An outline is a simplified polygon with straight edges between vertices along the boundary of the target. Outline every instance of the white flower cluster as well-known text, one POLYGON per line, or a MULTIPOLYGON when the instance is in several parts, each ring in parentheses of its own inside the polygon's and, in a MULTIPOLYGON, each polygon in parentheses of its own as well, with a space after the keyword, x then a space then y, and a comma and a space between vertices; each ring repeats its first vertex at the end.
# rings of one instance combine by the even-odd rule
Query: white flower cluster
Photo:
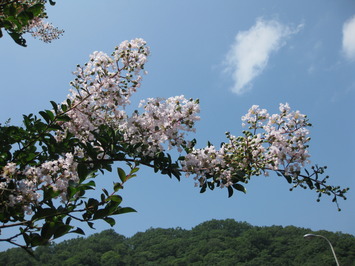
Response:
POLYGON ((56 39, 59 39, 61 35, 63 35, 64 31, 53 26, 51 23, 45 22, 45 20, 41 18, 38 17, 33 19, 30 23, 24 30, 25 32, 29 32, 34 38, 38 38, 42 41, 46 43, 50 43, 52 41, 56 39))
MULTIPOLYGON (((56 131, 55 138, 59 143, 69 132, 81 141, 94 143, 94 132, 102 125, 108 126, 120 132, 124 143, 136 148, 133 157, 153 157, 159 152, 174 148, 181 152, 185 147, 190 148, 191 143, 186 140, 186 133, 195 131, 194 126, 199 119, 199 100, 185 99, 184 95, 168 98, 150 98, 140 103, 139 107, 145 110, 140 114, 136 109, 131 116, 126 114, 125 107, 130 104, 130 98, 140 85, 141 75, 150 52, 143 39, 135 39, 122 43, 116 48, 111 57, 102 52, 93 52, 88 63, 83 66, 78 65, 74 73, 76 77, 71 83, 73 88, 66 101, 59 105, 56 111, 58 116, 66 115, 71 119, 65 123, 60 119, 56 122, 64 129, 56 131)), ((256 105, 252 106, 246 115, 242 117, 243 125, 248 125, 248 130, 244 131, 244 136, 237 137, 227 133, 228 142, 223 144, 219 150, 211 145, 202 149, 194 149, 181 160, 182 169, 187 175, 194 175, 202 186, 208 178, 213 177, 220 182, 221 187, 232 185, 239 181, 246 182, 253 175, 267 174, 269 170, 280 171, 293 177, 298 177, 301 167, 308 162, 309 155, 307 150, 309 138, 308 123, 307 117, 298 111, 292 112, 287 104, 280 104, 280 113, 271 115, 265 110, 256 105)), ((11 207, 20 205, 30 215, 32 205, 38 204, 43 196, 42 189, 51 188, 64 202, 67 198, 67 189, 70 182, 79 182, 76 158, 85 158, 84 150, 76 147, 74 154, 70 153, 63 154, 59 159, 45 162, 37 166, 27 166, 22 170, 14 163, 8 163, 0 172, 0 191, 9 194, 6 204, 11 207)), ((101 147, 96 143, 95 148, 103 151, 97 159, 109 159, 101 147)))
MULTIPOLYGON (((92 131, 96 130, 99 126, 104 124, 119 128, 120 124, 128 118, 123 108, 130 103, 130 98, 140 85, 141 77, 139 74, 147 60, 149 53, 149 49, 146 45, 145 41, 141 39, 136 39, 129 42, 127 40, 114 49, 113 58, 102 52, 95 52, 90 56, 90 60, 83 67, 78 65, 77 69, 74 73, 77 77, 70 83, 74 88, 68 96, 71 104, 69 111, 62 109, 62 113, 66 113, 72 120, 63 124, 64 129, 69 131, 80 139, 85 141, 93 139, 92 131)), ((58 132, 57 139, 60 140, 63 136, 63 132, 58 132)))
MULTIPOLYGON (((139 107, 145 110, 140 114, 136 111, 130 116, 125 112, 125 107, 130 104, 130 98, 140 85, 141 78, 140 74, 143 70, 149 54, 149 49, 143 39, 135 39, 122 43, 116 48, 111 57, 102 52, 94 52, 90 57, 90 61, 83 66, 78 66, 75 72, 76 78, 71 83, 73 88, 68 96, 68 100, 58 106, 57 115, 67 115, 71 120, 66 122, 56 121, 64 130, 58 130, 54 136, 59 143, 69 132, 83 142, 94 142, 93 132, 103 125, 107 125, 117 130, 122 134, 125 144, 134 145, 138 147, 134 156, 147 156, 154 157, 157 152, 163 151, 166 143, 168 149, 175 147, 180 151, 188 144, 185 139, 186 132, 194 131, 194 125, 198 118, 199 107, 198 100, 188 100, 181 96, 172 97, 167 99, 159 98, 155 99, 151 98, 140 103, 139 107)), ((30 204, 37 204, 42 197, 40 191, 46 187, 58 192, 58 196, 65 202, 69 181, 78 182, 77 164, 73 157, 81 158, 85 156, 82 149, 76 149, 74 153, 67 153, 57 160, 45 162, 38 166, 27 167, 20 171, 14 163, 8 163, 0 173, 5 182, 1 182, 2 190, 11 189, 8 206, 21 205, 27 213, 31 212, 30 204)), ((104 152, 99 154, 97 159, 108 159, 104 152)), ((99 146, 94 147, 99 150, 104 150, 99 146)))
MULTIPOLYGON (((159 98, 155 99, 151 98, 141 102, 139 107, 145 109, 141 115, 136 110, 130 117, 124 109, 130 102, 130 98, 140 85, 141 78, 140 73, 144 68, 150 50, 143 39, 135 39, 130 41, 125 41, 117 47, 111 57, 102 52, 95 52, 90 56, 90 60, 84 67, 78 66, 75 74, 77 78, 70 83, 74 88, 68 97, 72 106, 69 111, 62 109, 62 113, 66 113, 72 119, 61 126, 83 141, 92 141, 94 137, 92 133, 101 125, 107 125, 120 130, 124 137, 125 142, 132 145, 143 144, 136 151, 144 156, 153 156, 157 152, 164 150, 163 144, 167 143, 169 149, 175 147, 181 152, 182 146, 186 144, 184 132, 194 131, 193 127, 198 118, 199 106, 198 101, 188 100, 181 96, 172 97, 167 99, 159 98)), ((60 141, 65 136, 65 132, 58 131, 56 138, 60 141)))
POLYGON ((295 175, 300 172, 302 166, 311 162, 308 159, 310 156, 308 152, 308 143, 310 140, 309 131, 306 127, 311 125, 308 122, 307 116, 297 111, 292 112, 288 104, 281 104, 279 109, 281 113, 270 116, 267 123, 263 128, 267 134, 265 134, 266 142, 269 144, 267 158, 269 158, 271 163, 267 165, 268 168, 276 170, 281 166, 285 169, 286 174, 295 175))
POLYGON ((139 115, 137 111, 128 119, 127 123, 122 125, 121 129, 124 133, 125 140, 133 145, 141 143, 145 145, 137 151, 142 153, 145 156, 154 156, 155 153, 164 150, 163 143, 168 143, 168 149, 176 147, 180 153, 182 150, 182 145, 186 145, 185 134, 184 132, 195 131, 194 126, 195 122, 200 119, 197 115, 199 112, 199 106, 198 101, 185 99, 183 95, 179 96, 173 97, 167 99, 159 98, 154 99, 150 98, 141 102, 139 107, 144 107, 145 112, 139 115))
POLYGON ((263 173, 268 176, 268 170, 282 170, 287 175, 294 177, 298 176, 302 166, 309 162, 308 146, 307 144, 310 139, 308 136, 309 132, 306 127, 311 125, 308 122, 307 117, 298 111, 292 112, 288 104, 280 104, 280 114, 269 115, 265 109, 261 109, 256 105, 252 106, 246 115, 242 117, 243 124, 249 124, 249 131, 244 131, 244 136, 240 137, 235 137, 227 132, 228 143, 223 144, 220 150, 216 150, 214 146, 210 146, 202 149, 194 149, 191 153, 187 154, 184 161, 182 161, 183 170, 187 176, 194 174, 196 179, 202 184, 206 181, 206 177, 216 177, 222 182, 221 186, 228 186, 232 184, 236 181, 242 181, 246 182, 251 175, 258 175, 263 173), (246 176, 246 180, 242 180, 238 172, 246 176), (263 132, 257 133, 260 129, 263 132))
POLYGON ((66 200, 66 195, 69 182, 72 181, 77 183, 79 180, 77 172, 77 163, 74 161, 73 154, 68 153, 56 160, 46 162, 36 167, 32 166, 28 166, 23 170, 18 169, 15 163, 8 163, 2 170, 1 176, 4 180, 0 184, 0 191, 5 192, 10 192, 8 198, 8 202, 3 202, 3 204, 12 207, 16 205, 21 206, 28 215, 32 213, 31 205, 35 205, 42 199, 42 195, 41 191, 45 188, 51 188, 53 191, 58 192, 58 196, 64 201, 66 200))

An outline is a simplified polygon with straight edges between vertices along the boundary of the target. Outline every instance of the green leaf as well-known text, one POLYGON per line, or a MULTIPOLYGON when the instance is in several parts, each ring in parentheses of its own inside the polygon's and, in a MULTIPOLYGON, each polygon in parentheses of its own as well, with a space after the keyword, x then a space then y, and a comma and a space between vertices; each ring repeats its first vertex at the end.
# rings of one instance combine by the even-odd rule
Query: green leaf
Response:
POLYGON ((36 4, 32 6, 27 9, 27 11, 31 12, 33 15, 34 16, 36 17, 40 15, 42 11, 44 6, 42 5, 44 4, 36 4))
POLYGON ((123 208, 119 208, 118 210, 113 213, 114 214, 121 214, 133 212, 135 212, 137 211, 130 207, 121 207, 123 208))
POLYGON ((133 168, 130 172, 130 174, 137 173, 135 172, 139 171, 140 168, 138 167, 133 168))
POLYGON ((119 177, 123 184, 127 179, 127 178, 126 174, 123 169, 118 167, 117 170, 119 177))
POLYGON ((57 121, 67 122, 71 120, 70 117, 69 117, 66 115, 61 115, 57 117, 57 121))
POLYGON ((96 183, 92 180, 87 183, 82 185, 86 185, 84 186, 92 189, 94 189, 95 186, 96 188, 96 183))
POLYGON ((101 202, 105 202, 106 201, 105 194, 102 193, 101 196, 101 202))
POLYGON ((111 196, 106 199, 109 200, 110 200, 117 203, 121 203, 122 201, 122 197, 118 195, 111 195, 111 196))
POLYGON ((26 40, 21 36, 23 35, 16 33, 18 32, 9 32, 11 31, 8 32, 10 36, 15 42, 16 43, 21 46, 25 47, 27 46, 26 44, 26 40))
POLYGON ((105 219, 104 217, 104 221, 105 221, 109 224, 110 224, 111 227, 115 225, 116 223, 114 219, 110 217, 106 217, 105 219))
POLYGON ((54 101, 50 101, 51 105, 52 105, 54 110, 57 115, 58 112, 58 104, 55 102, 54 101))
POLYGON ((48 239, 45 239, 38 234, 36 233, 31 233, 30 236, 31 241, 29 242, 31 242, 31 246, 33 247, 46 244, 47 242, 48 244, 48 239))
POLYGON ((75 233, 83 235, 85 235, 85 232, 80 228, 78 227, 74 230, 69 232, 71 233, 75 233))
POLYGON ((68 110, 68 106, 65 104, 61 104, 61 109, 64 113, 65 112, 68 110))
POLYGON ((22 229, 24 228, 20 228, 21 233, 24 239, 27 246, 29 246, 31 243, 31 239, 27 233, 24 233, 26 232, 22 229))
POLYGON ((123 188, 122 184, 117 182, 118 183, 114 183, 114 191, 116 192, 121 189, 123 188))
POLYGON ((36 158, 37 156, 37 154, 35 153, 31 153, 27 154, 26 160, 29 162, 36 158))
POLYGON ((207 184, 210 190, 214 190, 215 186, 213 182, 207 182, 207 184))
POLYGON ((8 14, 12 16, 16 16, 16 10, 15 5, 11 4, 13 5, 10 5, 8 10, 8 14))
POLYGON ((72 219, 71 217, 68 217, 66 220, 65 224, 69 225, 72 219))
POLYGON ((104 189, 102 189, 106 196, 109 196, 109 194, 107 190, 103 188, 104 189))
POLYGON ((207 187, 207 183, 205 183, 201 186, 200 193, 204 193, 206 191, 207 187))
POLYGON ((307 184, 310 189, 314 189, 314 187, 313 183, 310 178, 305 178, 305 180, 307 184))
POLYGON ((77 192, 78 191, 76 187, 70 186, 67 188, 67 198, 70 199, 74 196, 77 192))
POLYGON ((54 239, 62 236, 68 233, 73 227, 73 226, 62 224, 57 227, 56 227, 53 238, 54 238, 54 239))
POLYGON ((50 121, 53 121, 55 118, 54 113, 50 110, 45 110, 45 111, 48 115, 50 117, 50 121))
POLYGON ((52 124, 48 127, 48 131, 55 131, 60 130, 58 131, 63 131, 63 128, 60 126, 56 124, 52 124))
POLYGON ((40 111, 39 113, 44 119, 47 123, 50 123, 51 120, 50 117, 47 112, 44 111, 40 111))

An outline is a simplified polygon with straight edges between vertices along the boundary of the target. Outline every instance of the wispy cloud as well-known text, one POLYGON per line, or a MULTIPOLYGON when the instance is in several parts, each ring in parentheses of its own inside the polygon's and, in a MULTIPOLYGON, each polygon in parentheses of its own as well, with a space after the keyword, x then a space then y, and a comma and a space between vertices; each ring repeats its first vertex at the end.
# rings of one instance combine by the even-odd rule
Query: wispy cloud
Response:
POLYGON ((226 56, 225 62, 226 66, 226 71, 231 74, 234 81, 232 91, 240 95, 251 89, 253 79, 260 75, 267 65, 271 53, 278 51, 283 46, 284 46, 288 37, 298 32, 304 25, 300 25, 296 28, 292 28, 283 24, 276 20, 265 20, 260 18, 256 20, 256 24, 246 31, 240 31, 236 36, 234 42, 226 56))
POLYGON ((343 37, 342 46, 345 57, 350 60, 355 61, 355 16, 353 16, 353 17, 346 21, 343 26, 343 37))

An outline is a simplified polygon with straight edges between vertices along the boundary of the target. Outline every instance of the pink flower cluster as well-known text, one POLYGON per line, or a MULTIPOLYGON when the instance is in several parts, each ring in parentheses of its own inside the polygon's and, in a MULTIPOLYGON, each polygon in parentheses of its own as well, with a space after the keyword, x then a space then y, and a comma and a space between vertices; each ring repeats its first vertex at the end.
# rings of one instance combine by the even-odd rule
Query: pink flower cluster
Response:
POLYGON ((234 136, 229 133, 226 134, 229 142, 222 145, 221 149, 217 150, 213 145, 202 149, 195 149, 190 153, 185 156, 185 161, 182 161, 183 170, 187 176, 194 174, 196 180, 203 184, 208 176, 212 177, 217 177, 222 183, 222 187, 232 185, 235 179, 235 174, 239 171, 245 173, 245 183, 251 175, 259 175, 263 173, 268 176, 268 170, 282 170, 285 174, 296 178, 300 173, 301 167, 309 162, 308 146, 307 144, 310 139, 308 136, 309 132, 306 127, 310 126, 307 117, 298 111, 292 112, 288 104, 280 104, 280 114, 269 115, 266 109, 261 109, 256 105, 251 107, 246 115, 242 117, 243 125, 249 124, 248 131, 244 131, 244 136, 238 137, 234 136))

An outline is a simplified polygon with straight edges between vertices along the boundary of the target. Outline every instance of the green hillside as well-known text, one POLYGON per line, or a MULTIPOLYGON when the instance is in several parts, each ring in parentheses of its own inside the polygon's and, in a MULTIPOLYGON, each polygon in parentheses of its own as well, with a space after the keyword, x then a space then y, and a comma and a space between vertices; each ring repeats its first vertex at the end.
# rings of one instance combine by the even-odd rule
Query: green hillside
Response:
MULTIPOLYGON (((279 226, 263 227, 253 226, 244 222, 237 222, 231 219, 225 220, 213 220, 205 222, 189 230, 179 228, 171 229, 154 228, 136 234, 128 239, 112 230, 108 230, 92 235, 87 238, 78 238, 44 247, 38 247, 35 251, 36 260, 20 248, 14 248, 0 253, 0 265, 52 265, 160 265, 278 265, 336 265, 328 243, 324 239, 318 238, 310 240, 302 238, 307 233, 312 233, 307 229, 291 226, 283 227, 279 226)), ((313 232, 327 237, 332 243, 339 260, 340 265, 355 265, 355 237, 348 234, 319 231, 313 232)))

